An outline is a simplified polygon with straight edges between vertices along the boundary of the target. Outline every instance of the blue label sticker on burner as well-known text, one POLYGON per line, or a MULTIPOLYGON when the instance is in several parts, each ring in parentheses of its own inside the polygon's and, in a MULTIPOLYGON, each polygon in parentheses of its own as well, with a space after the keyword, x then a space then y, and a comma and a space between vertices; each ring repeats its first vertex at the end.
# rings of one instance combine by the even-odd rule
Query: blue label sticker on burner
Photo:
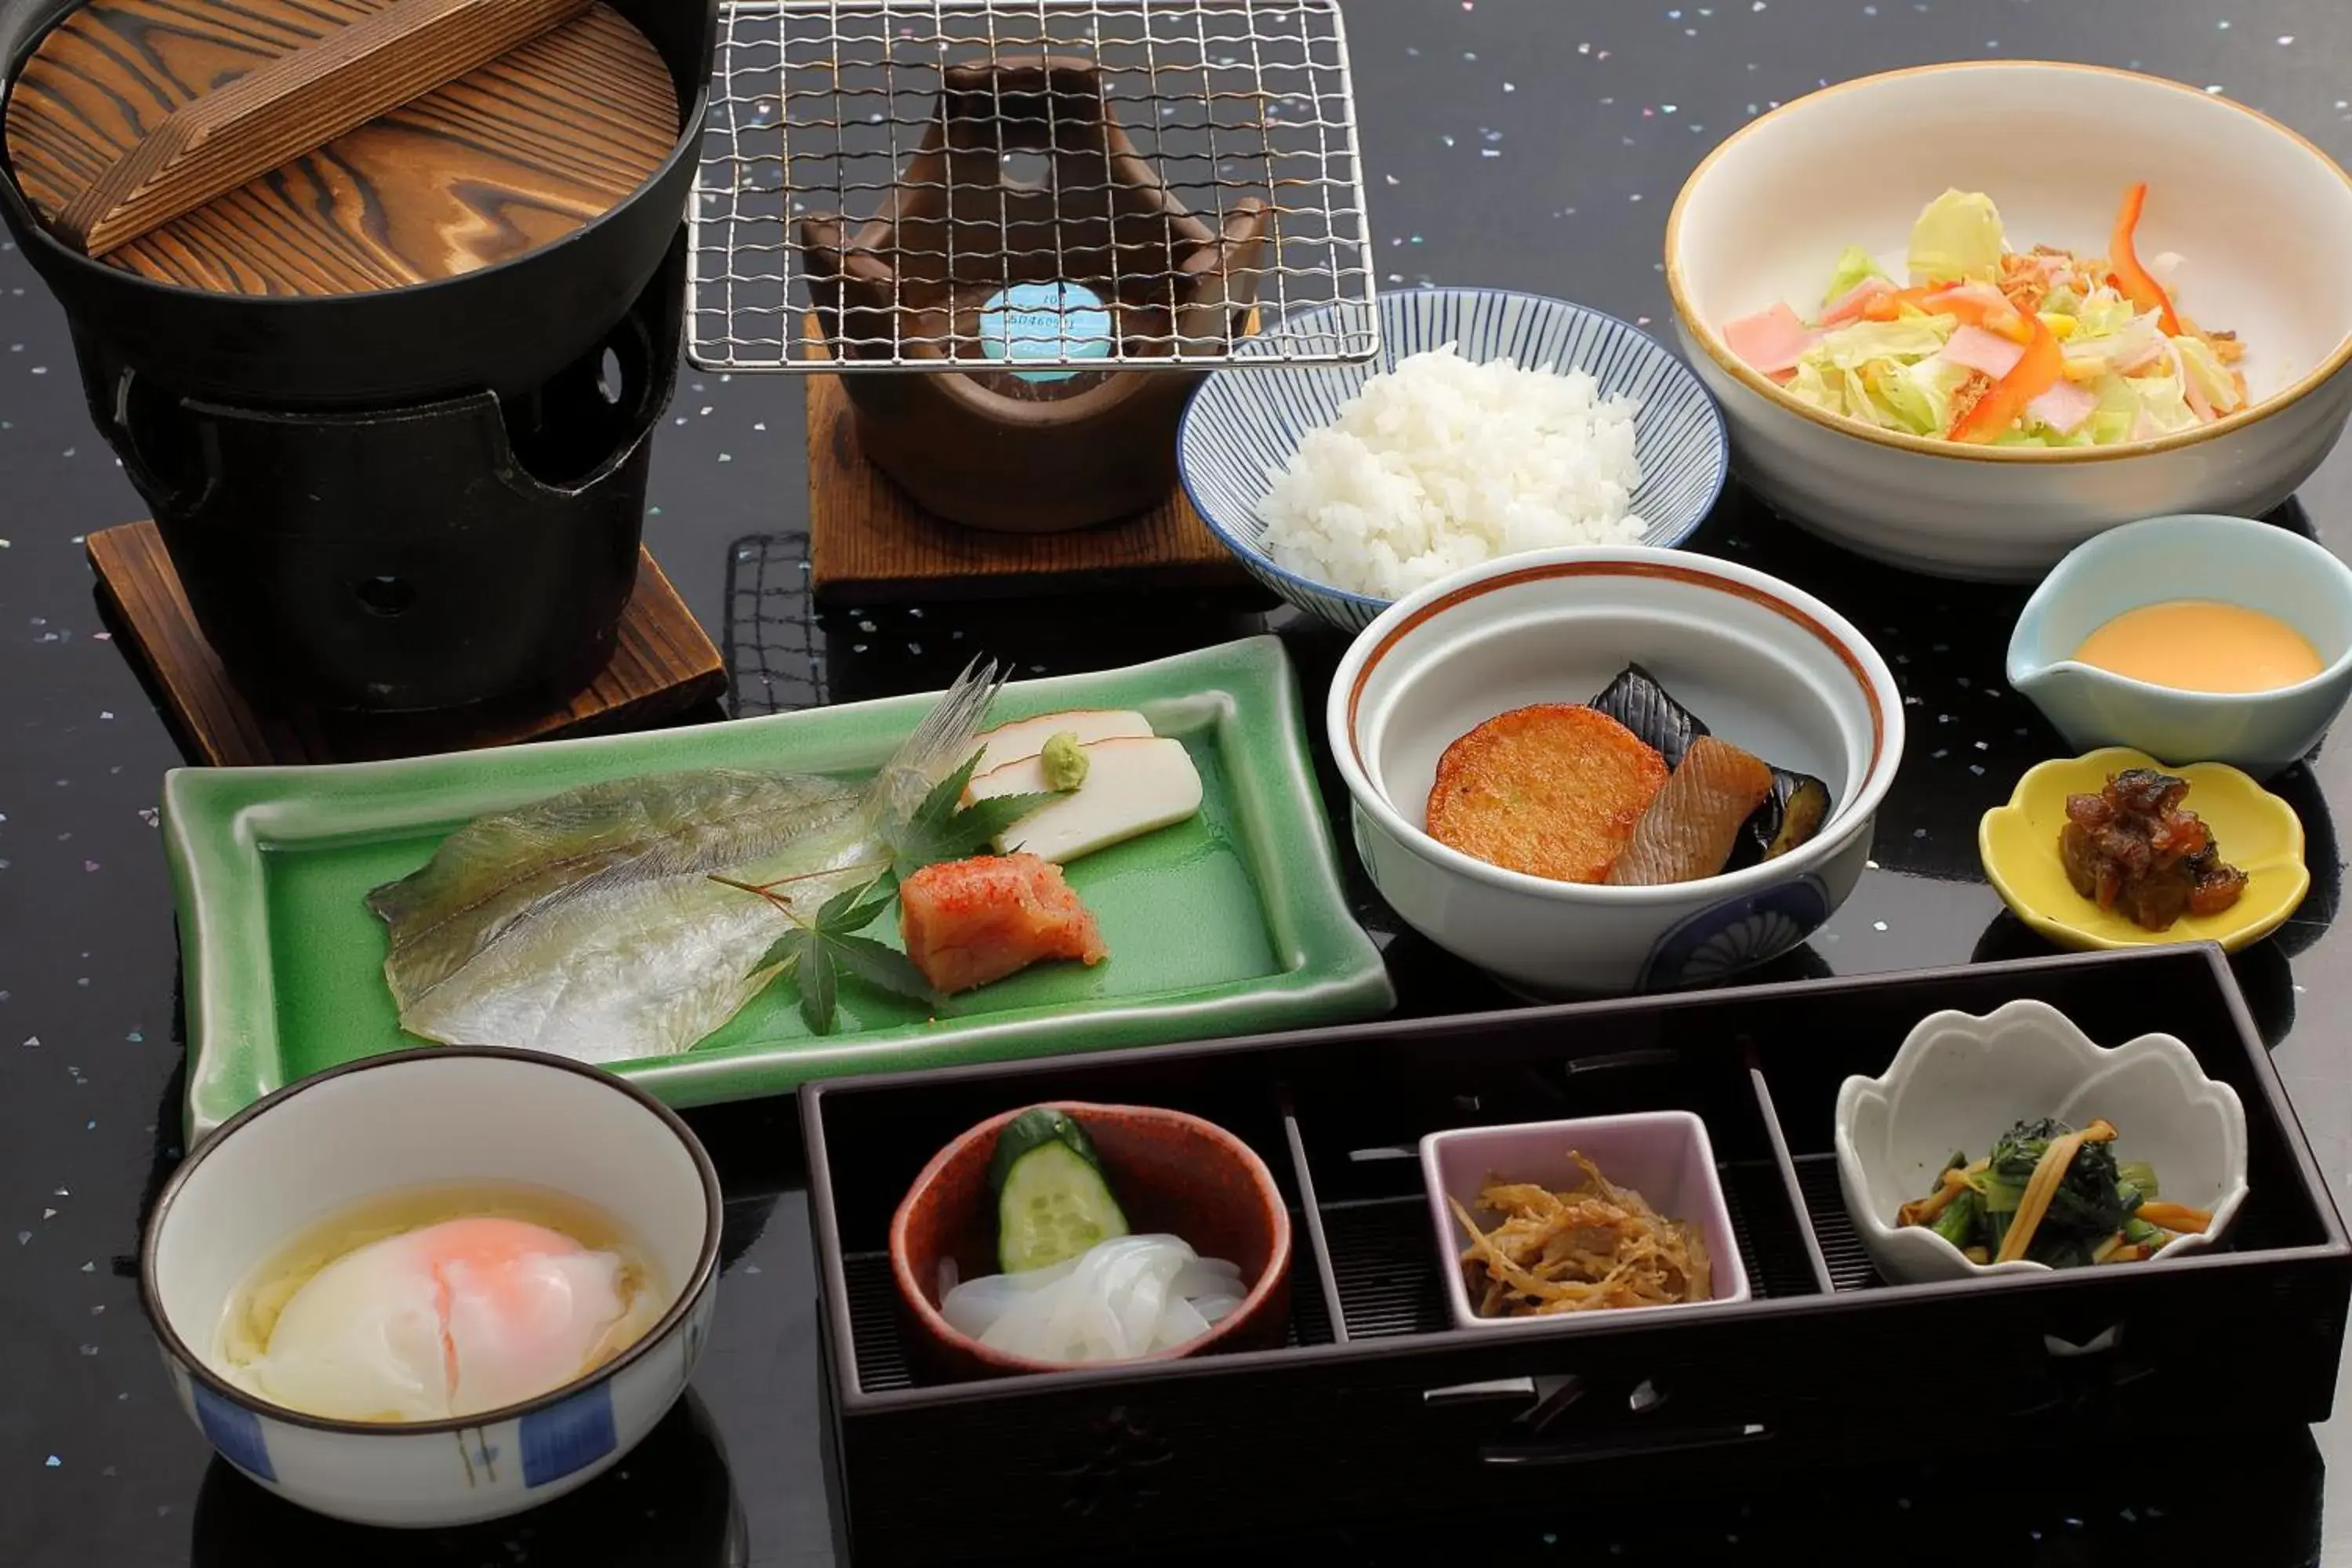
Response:
MULTIPOLYGON (((992 296, 981 310, 981 334, 983 351, 990 359, 1003 360, 1108 358, 1112 351, 1114 330, 1112 316, 1098 296, 1078 284, 1061 282, 1016 284, 992 296)), ((1020 379, 1034 382, 1061 382, 1080 373, 1072 369, 1013 371, 1020 379)))

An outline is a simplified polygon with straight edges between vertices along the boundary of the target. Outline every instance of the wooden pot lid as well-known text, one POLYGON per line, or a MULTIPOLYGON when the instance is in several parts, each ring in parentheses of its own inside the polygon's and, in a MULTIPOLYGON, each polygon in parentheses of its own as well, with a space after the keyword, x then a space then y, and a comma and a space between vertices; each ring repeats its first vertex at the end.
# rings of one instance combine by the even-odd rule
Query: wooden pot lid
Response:
POLYGON ((569 235, 622 203, 667 160, 681 131, 677 91, 664 61, 645 36, 606 4, 561 0, 91 0, 48 32, 8 90, 5 131, 9 170, 31 206, 64 244, 154 281, 219 292, 268 296, 341 295, 446 279, 513 258, 569 235), (207 174, 308 142, 316 144, 127 240, 118 236, 203 194, 207 174), (396 104, 346 130, 354 104, 396 104), (273 64, 237 93, 173 116, 273 64))

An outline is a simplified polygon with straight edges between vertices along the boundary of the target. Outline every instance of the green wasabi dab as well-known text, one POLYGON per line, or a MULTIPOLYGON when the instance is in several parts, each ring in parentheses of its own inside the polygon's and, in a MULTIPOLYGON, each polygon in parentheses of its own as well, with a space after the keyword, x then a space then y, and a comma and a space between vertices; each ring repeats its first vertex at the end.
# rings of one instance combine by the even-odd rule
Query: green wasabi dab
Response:
POLYGON ((1048 738, 1040 752, 1040 763, 1045 781, 1049 788, 1057 791, 1075 791, 1084 783, 1091 764, 1075 731, 1059 731, 1048 738))

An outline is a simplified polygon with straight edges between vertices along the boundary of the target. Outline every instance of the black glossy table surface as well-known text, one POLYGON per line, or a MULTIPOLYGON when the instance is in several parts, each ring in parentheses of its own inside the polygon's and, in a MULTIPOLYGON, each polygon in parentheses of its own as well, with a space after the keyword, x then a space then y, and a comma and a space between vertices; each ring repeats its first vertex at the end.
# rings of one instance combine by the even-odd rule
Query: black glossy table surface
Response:
MULTIPOLYGON (((133 1261, 143 1207, 176 1158, 180 1066, 173 915, 155 822, 161 774, 181 759, 95 610, 81 537, 142 509, 85 414, 59 315, 18 256, 0 253, 0 1562, 26 1565, 279 1563, 815 1564, 835 1561, 822 1472, 811 1248, 790 1101, 696 1113, 730 1190, 729 1261, 715 1333, 688 1403, 616 1472, 560 1505, 499 1526, 440 1536, 382 1536, 316 1521, 230 1475, 173 1406, 137 1301, 133 1261)), ((1560 294, 1667 333, 1658 237, 1681 179, 1717 139, 1775 103, 1839 79, 1933 59, 2032 55, 2145 68, 2258 105, 2352 162, 2352 6, 2326 0, 1353 0, 1347 5, 1382 284, 1484 283, 1560 294)), ((2085 1467, 2082 1479, 2011 1489, 1997 1471, 1937 1478, 1927 1456, 1752 1498, 1697 1498, 1668 1518, 1622 1514, 1563 1480, 1560 1518, 1482 1526, 1480 1548, 1539 1560, 1787 1562, 1800 1544, 1852 1561, 2223 1562, 2271 1565, 2352 1558, 2352 1533, 2324 1503, 2352 1479, 2352 1415, 2323 1427, 2085 1467)), ((1206 600, 1117 607, 1117 624, 942 607, 810 616, 802 596, 801 390, 793 381, 686 374, 656 450, 647 539, 699 616, 729 643, 739 713, 936 686, 977 648, 1013 657, 1029 672, 1106 666, 1262 628, 1265 616, 1206 600)), ((1751 562, 1822 595, 1873 635, 1905 684, 1912 741, 1877 830, 1876 868, 1825 931, 1767 977, 1875 972, 2043 951, 1980 881, 1974 824, 2057 739, 2000 680, 2002 644, 2022 594, 1911 579, 1854 562, 1767 517, 1735 489, 1692 547, 1751 562)), ((2315 889, 2296 920, 2236 966, 2326 1173, 2352 1173, 2352 937, 2331 930, 2341 870, 2328 808, 2352 809, 2352 745, 2336 745, 2280 784, 2309 825, 2315 889)), ((1502 1006, 1501 995, 1408 933, 1359 891, 1413 1012, 1502 1006)), ((1325 1522, 1335 1561, 1419 1563, 1462 1550, 1462 1536, 1355 1519, 1325 1522)), ((2352 455, 2338 454, 2284 521, 2352 547, 2352 455)), ((1312 687, 1339 656, 1339 638, 1276 616, 1312 687)))

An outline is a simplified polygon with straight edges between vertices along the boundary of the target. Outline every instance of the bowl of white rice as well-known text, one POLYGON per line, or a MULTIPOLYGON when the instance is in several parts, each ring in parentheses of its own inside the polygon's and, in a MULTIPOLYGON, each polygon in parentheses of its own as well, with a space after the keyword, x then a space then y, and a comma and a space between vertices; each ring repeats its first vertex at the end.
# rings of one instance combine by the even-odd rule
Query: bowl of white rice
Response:
MULTIPOLYGON (((1349 632, 1361 629, 1395 600, 1454 572, 1525 552, 1579 545, 1678 546, 1711 510, 1724 485, 1728 461, 1723 423, 1706 389, 1675 353, 1621 320, 1567 301, 1496 289, 1424 289, 1380 299, 1381 353, 1362 364, 1234 366, 1209 374, 1189 405, 1179 430, 1179 472, 1193 509, 1251 574, 1290 604, 1349 632)), ((1276 353, 1275 338, 1333 334, 1333 306, 1296 312, 1237 352, 1238 360, 1276 353)))

